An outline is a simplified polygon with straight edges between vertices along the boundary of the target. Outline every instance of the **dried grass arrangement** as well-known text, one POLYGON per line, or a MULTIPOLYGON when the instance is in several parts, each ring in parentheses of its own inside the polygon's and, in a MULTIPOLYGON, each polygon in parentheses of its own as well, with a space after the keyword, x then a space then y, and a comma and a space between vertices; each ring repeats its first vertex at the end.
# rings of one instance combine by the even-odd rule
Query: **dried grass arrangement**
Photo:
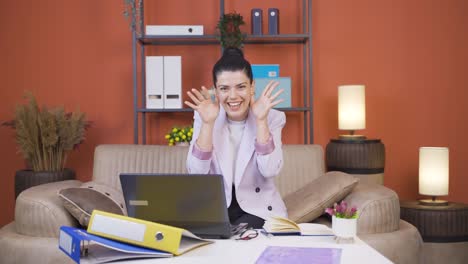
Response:
POLYGON ((68 152, 75 148, 85 140, 85 131, 90 127, 91 123, 86 120, 85 114, 78 111, 70 113, 66 113, 63 107, 58 107, 53 109, 49 109, 45 106, 39 107, 35 98, 31 93, 27 93, 25 97, 29 102, 25 105, 18 105, 16 108, 14 121, 5 122, 1 125, 12 127, 16 132, 16 139, 19 149, 26 161, 33 171, 61 171, 65 168, 68 152))

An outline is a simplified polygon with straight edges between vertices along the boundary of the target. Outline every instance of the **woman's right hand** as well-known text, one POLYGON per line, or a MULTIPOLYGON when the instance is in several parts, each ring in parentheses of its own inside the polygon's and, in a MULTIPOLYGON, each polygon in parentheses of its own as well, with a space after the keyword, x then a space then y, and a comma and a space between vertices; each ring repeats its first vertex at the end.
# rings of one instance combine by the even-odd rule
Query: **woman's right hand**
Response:
POLYGON ((201 91, 192 88, 192 90, 187 92, 188 96, 192 99, 193 102, 185 101, 184 103, 199 113, 203 123, 208 124, 213 124, 215 121, 219 113, 219 105, 217 96, 215 94, 215 98, 214 103, 211 99, 211 96, 208 90, 202 85, 201 91))

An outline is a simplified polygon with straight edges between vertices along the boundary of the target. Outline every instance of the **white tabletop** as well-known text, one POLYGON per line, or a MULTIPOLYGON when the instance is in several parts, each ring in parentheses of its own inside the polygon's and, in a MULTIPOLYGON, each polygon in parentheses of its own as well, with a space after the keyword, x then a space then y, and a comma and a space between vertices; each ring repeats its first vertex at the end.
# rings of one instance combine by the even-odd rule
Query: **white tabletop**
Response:
POLYGON ((144 259, 129 261, 121 261, 117 263, 145 264, 152 263, 182 263, 186 264, 201 263, 220 263, 224 264, 233 263, 254 263, 262 253, 266 247, 271 246, 305 247, 322 248, 342 248, 341 257, 341 263, 357 263, 361 264, 366 263, 376 263, 383 264, 392 262, 358 238, 351 244, 337 244, 332 236, 282 236, 268 237, 261 234, 256 238, 247 241, 228 239, 230 240, 218 240, 214 243, 197 248, 182 255, 170 258, 158 258, 144 259))

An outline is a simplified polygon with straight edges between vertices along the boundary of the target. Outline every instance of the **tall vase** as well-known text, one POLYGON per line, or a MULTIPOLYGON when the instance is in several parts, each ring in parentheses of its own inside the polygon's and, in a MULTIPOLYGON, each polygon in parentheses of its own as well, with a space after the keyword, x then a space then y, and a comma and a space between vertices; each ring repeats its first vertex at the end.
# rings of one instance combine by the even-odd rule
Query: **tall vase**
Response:
POLYGON ((332 217, 332 229, 337 239, 337 242, 354 242, 354 237, 356 236, 357 232, 357 218, 350 219, 342 218, 337 218, 334 214, 332 217))
POLYGON ((75 179, 75 172, 70 169, 63 169, 65 170, 53 172, 49 171, 43 171, 37 172, 30 170, 20 170, 16 172, 15 179, 15 200, 19 194, 23 191, 31 187, 42 184, 66 180, 71 180, 75 179))

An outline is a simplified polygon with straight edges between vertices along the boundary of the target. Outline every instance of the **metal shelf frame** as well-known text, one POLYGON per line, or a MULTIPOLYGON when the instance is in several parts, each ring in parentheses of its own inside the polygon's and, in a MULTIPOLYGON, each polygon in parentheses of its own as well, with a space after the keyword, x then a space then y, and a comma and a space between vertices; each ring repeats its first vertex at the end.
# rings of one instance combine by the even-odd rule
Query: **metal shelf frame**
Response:
MULTIPOLYGON (((139 116, 141 113, 141 143, 146 145, 146 113, 162 113, 193 112, 192 108, 172 109, 148 109, 139 107, 146 105, 145 100, 146 95, 145 80, 145 46, 178 45, 220 45, 216 35, 188 36, 161 36, 149 35, 137 36, 136 28, 132 32, 133 95, 134 121, 134 144, 139 144, 139 133, 140 129, 139 116), (137 68, 139 62, 140 64, 141 74, 140 78, 141 84, 141 103, 138 99, 138 85, 137 68), (138 55, 137 45, 141 47, 138 55), (139 54, 139 60, 136 58, 139 54)), ((304 117, 304 144, 313 144, 313 102, 312 55, 312 0, 302 0, 302 9, 303 13, 302 26, 304 33, 296 34, 260 35, 254 35, 246 34, 244 44, 303 44, 303 49, 302 53, 303 69, 303 107, 279 108, 274 109, 286 112, 302 112, 304 117)), ((139 17, 143 23, 140 24, 139 32, 144 32, 144 0, 141 2, 139 17)), ((224 14, 224 0, 220 0, 220 14, 224 14)), ((135 23, 135 17, 131 18, 135 23)))
MULTIPOLYGON (((142 113, 155 112, 193 112, 193 109, 189 108, 168 109, 154 109, 141 108, 137 109, 137 111, 142 113)), ((309 107, 292 107, 290 108, 274 108, 277 110, 287 112, 307 112, 313 110, 309 107)))

